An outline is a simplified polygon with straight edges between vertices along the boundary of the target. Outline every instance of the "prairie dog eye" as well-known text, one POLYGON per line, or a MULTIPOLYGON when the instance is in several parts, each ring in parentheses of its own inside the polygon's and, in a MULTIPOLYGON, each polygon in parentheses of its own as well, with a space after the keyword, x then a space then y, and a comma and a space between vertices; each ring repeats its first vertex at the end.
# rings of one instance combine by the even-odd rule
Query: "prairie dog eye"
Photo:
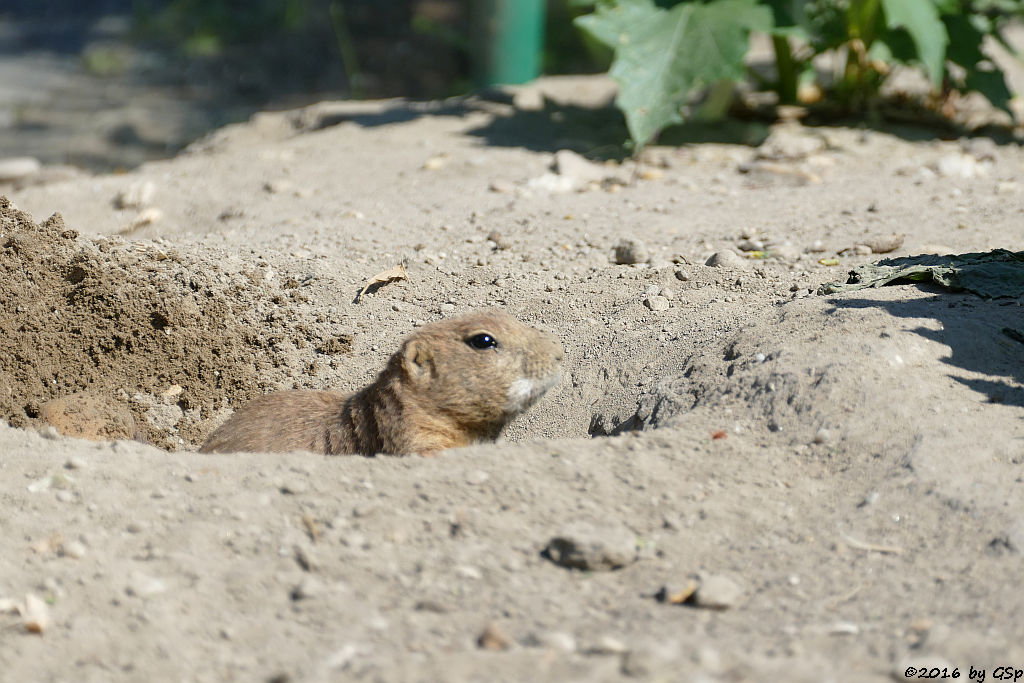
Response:
POLYGON ((466 343, 474 349, 483 350, 498 347, 498 341, 492 336, 485 333, 480 333, 466 339, 466 343))

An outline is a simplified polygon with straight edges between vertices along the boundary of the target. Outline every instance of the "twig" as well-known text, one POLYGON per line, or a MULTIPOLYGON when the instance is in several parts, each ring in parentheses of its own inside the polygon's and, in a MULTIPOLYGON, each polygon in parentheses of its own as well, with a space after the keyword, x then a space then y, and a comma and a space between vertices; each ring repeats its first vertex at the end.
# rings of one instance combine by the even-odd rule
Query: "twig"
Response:
POLYGON ((904 551, 903 547, 882 545, 863 542, 846 535, 842 539, 851 547, 858 550, 871 551, 890 554, 902 554, 904 551))

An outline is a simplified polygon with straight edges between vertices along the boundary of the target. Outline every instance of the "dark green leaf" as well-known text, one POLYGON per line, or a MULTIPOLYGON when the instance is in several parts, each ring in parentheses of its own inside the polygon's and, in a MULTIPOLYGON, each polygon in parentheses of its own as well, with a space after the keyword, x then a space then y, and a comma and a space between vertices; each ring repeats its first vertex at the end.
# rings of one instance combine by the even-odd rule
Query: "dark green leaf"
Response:
POLYGON ((995 106, 1009 112, 1009 102, 1012 96, 1007 86, 1003 73, 989 61, 988 57, 981 51, 982 42, 985 36, 970 18, 962 15, 948 15, 943 17, 951 42, 947 55, 948 59, 965 69, 965 77, 962 85, 965 89, 981 93, 995 106))
POLYGON ((915 45, 918 57, 935 87, 940 87, 943 77, 945 56, 949 38, 936 6, 932 0, 881 0, 887 26, 890 30, 902 28, 909 34, 915 45))
POLYGON ((599 5, 597 13, 576 19, 578 24, 598 39, 614 47, 616 51, 610 74, 618 82, 620 90, 616 102, 625 115, 630 134, 639 148, 645 145, 664 127, 683 121, 680 110, 693 92, 721 80, 741 81, 747 76, 744 62, 750 30, 769 31, 773 25, 771 11, 754 0, 716 0, 706 3, 685 2, 666 10, 656 8, 650 0, 620 0, 613 9, 599 5))

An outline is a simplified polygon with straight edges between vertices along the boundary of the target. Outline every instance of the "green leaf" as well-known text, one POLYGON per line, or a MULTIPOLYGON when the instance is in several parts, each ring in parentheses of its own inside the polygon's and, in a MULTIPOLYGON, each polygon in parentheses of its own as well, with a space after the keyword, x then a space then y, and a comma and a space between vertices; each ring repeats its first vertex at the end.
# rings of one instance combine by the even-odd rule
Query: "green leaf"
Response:
POLYGON ((798 39, 805 42, 809 41, 811 37, 809 20, 807 16, 805 0, 763 0, 765 4, 771 9, 773 16, 773 34, 798 39))
POLYGON ((979 92, 995 106, 1009 112, 1009 102, 1012 96, 1007 86, 1004 75, 981 50, 985 34, 970 18, 962 15, 948 15, 943 17, 951 42, 947 56, 949 60, 959 65, 965 70, 964 87, 968 90, 979 92))
POLYGON ((944 15, 951 14, 956 14, 961 11, 959 0, 933 0, 933 3, 940 14, 944 15))
POLYGON ((949 37, 933 0, 881 0, 887 26, 890 30, 903 29, 909 34, 917 50, 918 57, 935 87, 939 87, 942 82, 946 50, 949 43, 949 37))
POLYGON ((594 14, 577 17, 573 23, 592 35, 597 40, 614 49, 618 48, 623 41, 628 41, 628 29, 661 13, 652 0, 623 0, 616 3, 598 3, 594 14))
POLYGON ((829 283, 819 288, 818 294, 832 294, 858 290, 870 287, 878 287, 905 280, 918 281, 931 281, 955 291, 966 290, 987 298, 1018 297, 1024 295, 1024 252, 1012 252, 1001 248, 986 253, 970 253, 944 256, 929 254, 883 260, 873 264, 864 264, 849 272, 849 278, 846 283, 829 283))
POLYGON ((692 93, 698 89, 721 80, 741 81, 747 76, 744 62, 750 30, 769 31, 772 26, 771 10, 753 0, 715 0, 705 3, 687 2, 679 4, 666 11, 656 7, 650 0, 620 0, 614 8, 599 5, 595 14, 577 19, 577 24, 601 41, 614 47, 615 57, 609 73, 620 86, 616 104, 624 113, 631 136, 638 149, 649 143, 660 130, 669 125, 684 122, 680 110, 692 93))

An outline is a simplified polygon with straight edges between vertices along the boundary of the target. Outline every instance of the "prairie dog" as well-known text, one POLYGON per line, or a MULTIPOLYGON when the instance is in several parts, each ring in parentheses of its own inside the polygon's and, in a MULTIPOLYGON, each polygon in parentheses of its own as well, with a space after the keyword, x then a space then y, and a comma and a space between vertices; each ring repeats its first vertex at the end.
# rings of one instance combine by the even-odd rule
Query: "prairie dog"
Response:
POLYGON ((424 453, 496 439, 512 419, 534 403, 559 380, 563 348, 555 337, 525 325, 502 311, 489 310, 425 325, 408 336, 372 384, 350 395, 321 391, 283 391, 266 394, 241 407, 210 436, 199 452, 282 452, 304 450, 325 454, 393 454, 424 453))

